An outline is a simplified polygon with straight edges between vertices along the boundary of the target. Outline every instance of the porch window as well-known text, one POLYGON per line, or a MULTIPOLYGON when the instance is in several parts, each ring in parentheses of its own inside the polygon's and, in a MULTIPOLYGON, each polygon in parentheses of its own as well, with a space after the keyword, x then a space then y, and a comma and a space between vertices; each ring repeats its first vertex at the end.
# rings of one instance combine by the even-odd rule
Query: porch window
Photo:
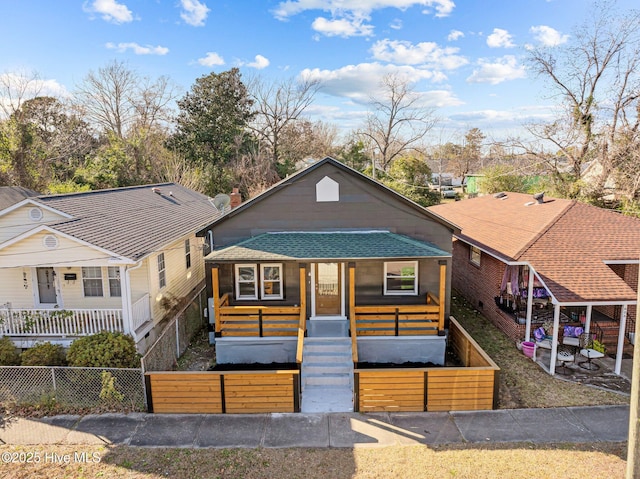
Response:
POLYGON ((87 297, 103 297, 103 288, 102 271, 101 267, 82 267, 82 273, 84 296, 87 297))
POLYGON ((162 288, 166 286, 166 273, 165 260, 164 253, 161 253, 157 256, 158 270, 159 287, 162 288))
POLYGON ((185 251, 186 269, 189 269, 191 266, 191 259, 190 240, 186 238, 185 243, 185 251))
POLYGON ((235 267, 236 299, 258 299, 257 282, 257 264, 237 264, 235 267))
POLYGON ((110 266, 108 269, 109 289, 109 293, 111 297, 121 297, 121 292, 120 267, 114 267, 110 266))
POLYGON ((396 262, 384 262, 384 295, 418 295, 418 261, 398 261, 396 262))
POLYGON ((282 264, 261 264, 261 295, 263 299, 283 299, 282 278, 282 264))
POLYGON ((481 250, 475 246, 471 246, 470 249, 470 262, 476 265, 476 266, 480 266, 481 256, 481 250))

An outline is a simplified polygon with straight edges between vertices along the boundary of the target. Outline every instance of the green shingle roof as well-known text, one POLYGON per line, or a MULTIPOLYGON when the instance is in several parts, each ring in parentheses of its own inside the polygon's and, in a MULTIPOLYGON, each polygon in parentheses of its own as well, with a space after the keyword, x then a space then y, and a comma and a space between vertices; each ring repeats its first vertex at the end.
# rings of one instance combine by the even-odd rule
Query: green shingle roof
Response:
POLYGON ((429 243, 423 242, 398 234, 382 231, 371 231, 369 232, 288 232, 266 233, 244 240, 236 244, 212 252, 206 257, 206 261, 247 261, 326 260, 414 258, 451 257, 449 253, 429 243))

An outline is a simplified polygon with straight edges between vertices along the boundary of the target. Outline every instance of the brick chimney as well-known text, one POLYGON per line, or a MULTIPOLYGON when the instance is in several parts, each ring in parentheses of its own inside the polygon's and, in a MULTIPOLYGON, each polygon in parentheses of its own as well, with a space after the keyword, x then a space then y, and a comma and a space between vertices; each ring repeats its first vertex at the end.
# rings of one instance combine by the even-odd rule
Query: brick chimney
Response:
POLYGON ((231 199, 230 205, 231 209, 233 209, 239 206, 242 202, 242 198, 240 193, 239 192, 239 188, 235 187, 234 186, 232 193, 229 195, 231 199))

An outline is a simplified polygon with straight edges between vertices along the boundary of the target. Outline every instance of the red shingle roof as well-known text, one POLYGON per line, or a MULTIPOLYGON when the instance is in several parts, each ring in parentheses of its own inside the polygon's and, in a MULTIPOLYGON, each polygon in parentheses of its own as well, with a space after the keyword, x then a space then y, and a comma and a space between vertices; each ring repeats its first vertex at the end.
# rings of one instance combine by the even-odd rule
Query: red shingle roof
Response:
POLYGON ((605 263, 609 261, 626 262, 637 261, 640 256, 640 220, 572 200, 547 198, 543 204, 530 204, 534 201, 530 195, 509 193, 505 199, 499 199, 489 196, 430 207, 432 211, 461 227, 461 239, 491 252, 505 261, 523 261, 532 265, 557 300, 561 302, 583 301, 587 302, 636 300, 636 293, 605 263))

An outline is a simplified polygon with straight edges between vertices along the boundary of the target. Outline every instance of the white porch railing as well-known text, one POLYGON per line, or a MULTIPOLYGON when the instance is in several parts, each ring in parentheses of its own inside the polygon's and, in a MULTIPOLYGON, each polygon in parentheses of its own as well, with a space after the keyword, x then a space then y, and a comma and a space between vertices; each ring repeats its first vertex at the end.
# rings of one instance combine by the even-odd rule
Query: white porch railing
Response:
POLYGON ((132 305, 132 319, 133 331, 136 331, 138 328, 151 319, 151 315, 149 299, 149 294, 145 294, 144 296, 137 301, 132 305))
POLYGON ((0 334, 7 336, 81 336, 94 334, 104 330, 124 332, 122 313, 122 309, 0 309, 0 334))

